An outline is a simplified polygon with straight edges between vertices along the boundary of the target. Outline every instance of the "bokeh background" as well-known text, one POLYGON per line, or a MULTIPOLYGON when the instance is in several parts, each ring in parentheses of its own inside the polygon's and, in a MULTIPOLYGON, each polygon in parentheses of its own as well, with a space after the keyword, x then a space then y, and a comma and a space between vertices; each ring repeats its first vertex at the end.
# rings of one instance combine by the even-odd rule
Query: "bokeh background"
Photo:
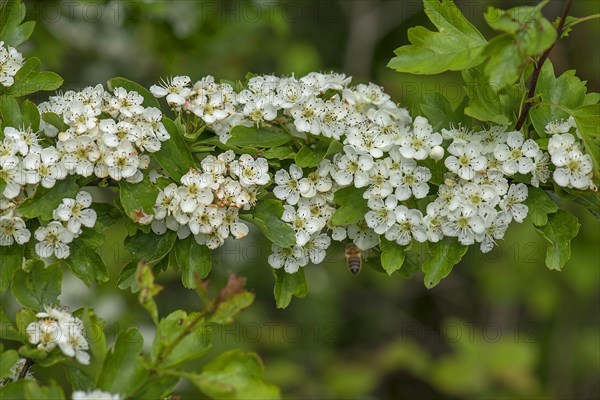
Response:
MULTIPOLYGON (((272 293, 274 279, 266 260, 268 248, 257 233, 241 241, 229 243, 216 254, 211 278, 216 287, 224 282, 228 272, 244 275, 257 300, 236 324, 215 332, 215 353, 235 347, 259 352, 265 363, 267 380, 280 386, 286 399, 463 399, 467 398, 572 399, 598 398, 600 369, 600 223, 590 212, 568 205, 583 226, 572 245, 572 257, 562 272, 550 271, 544 265, 546 244, 534 231, 530 220, 511 226, 500 246, 486 256, 471 250, 451 275, 430 291, 424 288, 421 272, 406 280, 396 273, 392 278, 365 268, 357 277, 350 274, 345 265, 342 247, 333 247, 324 265, 306 267, 309 294, 306 299, 295 299, 286 310, 276 310, 272 293)), ((464 94, 458 74, 450 73, 434 76, 410 76, 385 68, 395 48, 407 43, 406 30, 416 24, 427 24, 420 0, 376 0, 134 1, 27 1, 28 18, 39 21, 31 40, 20 48, 26 56, 38 56, 46 69, 58 72, 65 80, 65 91, 123 76, 149 86, 163 77, 185 74, 196 80, 207 74, 230 80, 242 79, 247 72, 303 75, 311 71, 336 71, 355 76, 355 82, 373 81, 385 87, 396 101, 413 110, 425 95, 440 91, 457 104, 464 94)), ((116 290, 117 275, 127 255, 122 246, 125 230, 115 226, 102 256, 110 266, 111 282, 88 289, 74 277, 65 276, 62 301, 74 308, 89 304, 107 321, 113 334, 134 320, 149 338, 153 327, 133 295, 116 290)), ((551 59, 558 73, 574 68, 592 91, 600 90, 600 22, 596 20, 579 25, 552 51, 551 59)), ((166 288, 158 299, 163 315, 179 307, 190 311, 200 306, 193 292, 183 289, 176 273, 164 273, 159 280, 166 288)), ((509 1, 457 0, 457 4, 486 36, 491 37, 482 16, 488 4, 505 8, 531 2, 509 1)), ((571 15, 580 16, 600 13, 600 1, 576 0, 571 15)), ((561 14, 565 2, 556 0, 548 4, 543 13, 552 20, 561 14)), ((190 386, 182 385, 177 389, 184 399, 196 399, 200 395, 190 386)), ((48 373, 60 380, 61 371, 48 373)))

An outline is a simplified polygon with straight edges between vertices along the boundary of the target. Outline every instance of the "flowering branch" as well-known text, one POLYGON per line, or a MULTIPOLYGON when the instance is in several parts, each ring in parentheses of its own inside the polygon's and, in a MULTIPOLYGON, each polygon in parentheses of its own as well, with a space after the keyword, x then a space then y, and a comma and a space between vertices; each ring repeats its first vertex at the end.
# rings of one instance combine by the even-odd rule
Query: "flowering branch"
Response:
POLYGON ((536 64, 534 71, 533 71, 526 103, 523 108, 515 126, 515 130, 520 130, 524 123, 533 104, 535 103, 533 99, 535 95, 536 88, 539 76, 543 66, 553 48, 561 37, 564 30, 566 19, 573 2, 573 0, 568 0, 558 26, 557 29, 557 37, 555 41, 542 55, 536 64))

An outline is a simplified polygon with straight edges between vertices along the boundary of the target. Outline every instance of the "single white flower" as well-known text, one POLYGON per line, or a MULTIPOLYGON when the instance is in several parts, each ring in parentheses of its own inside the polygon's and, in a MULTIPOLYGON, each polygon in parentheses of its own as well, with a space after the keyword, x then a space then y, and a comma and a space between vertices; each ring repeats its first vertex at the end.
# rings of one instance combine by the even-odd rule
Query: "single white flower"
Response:
POLYGON ((0 246, 11 246, 15 242, 20 245, 29 242, 32 233, 27 229, 24 220, 18 216, 2 215, 0 218, 0 246))
POLYGON ((528 190, 526 185, 522 183, 517 184, 511 184, 507 194, 505 196, 500 202, 500 208, 507 213, 507 215, 519 223, 523 221, 527 215, 528 211, 528 206, 521 203, 526 200, 528 195, 528 190))
POLYGON ((374 232, 371 228, 370 229, 364 220, 354 224, 347 226, 347 235, 360 250, 364 251, 374 247, 379 244, 379 235, 374 232))
POLYGON ((283 248, 275 244, 273 244, 271 248, 272 254, 269 255, 268 260, 269 265, 275 269, 279 269, 283 267, 286 272, 292 274, 298 271, 300 267, 304 267, 308 264, 310 259, 307 250, 301 246, 296 246, 289 248, 283 248))
POLYGON ((305 248, 306 249, 311 262, 316 265, 324 261, 326 255, 326 251, 329 247, 331 243, 330 237, 324 233, 319 234, 313 234, 310 240, 306 243, 305 248))
POLYGON ((453 142, 449 147, 448 150, 452 155, 446 158, 445 163, 446 167, 451 171, 456 173, 461 178, 467 180, 471 180, 475 177, 475 173, 484 170, 486 166, 486 158, 481 153, 481 145, 477 143, 462 144, 464 143, 453 142))
POLYGON ((191 170, 180 179, 183 186, 179 188, 179 196, 181 199, 180 207, 183 212, 190 213, 194 211, 198 205, 207 205, 212 203, 214 198, 213 191, 209 188, 210 182, 205 176, 200 174, 197 170, 191 170))
POLYGON ((239 160, 233 161, 230 165, 230 172, 233 176, 238 178, 241 185, 245 187, 251 187, 254 185, 266 185, 270 179, 268 172, 269 168, 266 158, 258 157, 256 160, 251 156, 247 154, 242 154, 239 158, 239 160))
POLYGON ((479 236, 481 237, 477 239, 481 242, 480 249, 482 253, 487 253, 492 250, 497 241, 495 240, 503 239, 505 233, 512 218, 504 212, 499 212, 493 211, 484 216, 485 231, 479 236))
POLYGON ((406 245, 410 243, 413 238, 419 242, 425 242, 427 239, 427 233, 423 221, 423 217, 420 211, 415 209, 409 209, 405 206, 401 205, 395 209, 395 223, 386 230, 385 234, 386 240, 393 241, 400 245, 406 245))
POLYGON ((67 228, 76 235, 80 230, 82 225, 91 229, 95 224, 97 217, 95 210, 89 208, 92 203, 92 197, 87 191, 81 191, 77 194, 75 199, 71 199, 65 198, 59 206, 53 212, 53 218, 58 221, 67 222, 67 228))
POLYGON ((274 180, 276 184, 275 188, 273 189, 273 193, 279 200, 285 200, 288 204, 293 205, 297 204, 301 195, 299 182, 303 176, 303 172, 301 168, 294 164, 291 164, 289 172, 283 169, 276 172, 274 180))
POLYGON ((334 164, 337 168, 332 177, 339 185, 346 186, 351 185, 354 181, 354 185, 358 188, 366 187, 369 183, 369 175, 368 173, 374 165, 373 157, 369 154, 361 153, 357 152, 354 147, 347 145, 343 147, 344 153, 343 155, 337 155, 334 158, 334 164))
POLYGON ((397 199, 392 194, 384 200, 379 197, 373 197, 369 198, 368 203, 369 210, 365 215, 365 220, 368 227, 373 229, 378 234, 384 234, 396 221, 396 215, 397 199))
POLYGON ((35 231, 34 236, 38 242, 35 246, 35 250, 37 255, 43 258, 47 258, 54 255, 59 259, 64 259, 70 256, 70 250, 68 244, 72 242, 74 238, 74 234, 60 223, 61 222, 53 221, 44 227, 40 227, 35 231))
POLYGON ((296 231, 296 244, 299 246, 304 246, 310 239, 311 234, 318 232, 321 228, 321 221, 317 218, 313 217, 308 209, 304 208, 299 208, 297 209, 289 205, 284 205, 284 211, 281 218, 283 221, 288 222, 291 227, 296 231))
POLYGON ((502 161, 502 170, 506 175, 510 176, 517 173, 524 174, 531 172, 534 168, 534 158, 539 150, 539 146, 531 139, 525 141, 522 133, 517 131, 508 133, 506 144, 499 144, 494 151, 494 155, 498 160, 502 161))
POLYGON ((469 245, 473 244, 478 236, 484 233, 485 229, 485 224, 483 218, 470 207, 462 207, 447 214, 447 221, 443 224, 442 229, 446 236, 457 237, 461 244, 465 245, 469 245))
MULTIPOLYGON (((433 127, 429 124, 427 119, 419 116, 414 119, 413 126, 413 130, 408 133, 400 143, 400 152, 402 156, 408 159, 424 160, 428 157, 432 150, 441 144, 443 139, 441 135, 433 132, 433 127)), ((439 154, 439 148, 437 151, 439 154)))
POLYGON ((577 189, 584 190, 594 185, 591 179, 593 167, 593 163, 590 155, 580 152, 582 151, 574 150, 569 152, 563 152, 555 153, 552 157, 552 161, 557 167, 553 174, 553 179, 559 186, 576 188, 577 189))

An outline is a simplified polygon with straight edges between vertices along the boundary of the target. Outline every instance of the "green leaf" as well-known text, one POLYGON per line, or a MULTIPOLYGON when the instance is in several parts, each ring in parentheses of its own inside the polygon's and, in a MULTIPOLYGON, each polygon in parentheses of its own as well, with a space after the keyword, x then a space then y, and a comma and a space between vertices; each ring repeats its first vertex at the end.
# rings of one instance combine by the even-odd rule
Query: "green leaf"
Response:
POLYGON ((115 345, 107 355, 103 366, 96 383, 96 387, 102 390, 112 393, 118 393, 124 398, 133 393, 144 384, 149 374, 144 365, 144 360, 141 355, 142 351, 143 341, 142 337, 136 328, 130 328, 118 334, 115 345))
POLYGON ((8 288, 9 285, 12 280, 14 275, 17 270, 21 269, 23 263, 24 251, 25 247, 14 244, 7 247, 3 247, 0 257, 0 293, 4 293, 8 288))
POLYGON ((117 283, 117 285, 120 289, 124 290, 131 287, 131 292, 135 293, 139 291, 139 288, 135 279, 135 273, 137 269, 138 262, 134 261, 128 263, 121 269, 117 283))
POLYGON ((168 398, 174 392, 175 388, 179 382, 180 378, 176 376, 162 376, 158 378, 155 378, 148 382, 140 389, 134 394, 133 398, 138 399, 163 399, 168 398))
POLYGON ((141 230, 145 233, 150 233, 151 229, 150 225, 141 225, 134 223, 125 210, 123 206, 119 197, 113 198, 113 201, 116 209, 120 212, 122 217, 120 219, 124 224, 126 229, 129 236, 132 236, 136 234, 139 228, 141 230))
POLYGON ((411 45, 403 46, 395 50, 396 56, 389 62, 388 67, 398 71, 419 74, 437 74, 448 70, 455 71, 467 69, 478 65, 483 61, 482 52, 487 42, 483 36, 464 16, 451 0, 424 0, 425 12, 433 24, 438 28, 439 32, 434 32, 420 26, 408 29, 408 39, 411 45))
POLYGON ((436 243, 428 243, 428 250, 431 256, 423 265, 423 271, 425 275, 424 279, 425 285, 429 289, 434 287, 445 277, 450 273, 452 269, 462 258, 469 247, 460 244, 456 238, 447 237, 436 243))
MULTIPOLYGON (((6 314, 2 308, 0 308, 0 338, 5 340, 18 341, 27 341, 27 335, 20 332, 6 314)), ((23 331, 25 331, 28 323, 23 327, 23 331)), ((33 315, 34 320, 38 319, 33 315)))
POLYGON ((23 306, 38 310, 42 310, 45 305, 57 304, 57 299, 60 294, 61 288, 62 272, 59 263, 44 267, 44 262, 40 261, 33 266, 31 272, 26 272, 22 269, 16 271, 13 280, 12 290, 15 297, 23 306))
POLYGON ((585 146, 586 152, 592 157, 594 168, 594 175, 596 180, 600 180, 600 104, 596 104, 592 105, 587 105, 571 111, 571 114, 575 120, 576 124, 585 146))
POLYGON ((380 246, 381 250, 381 263, 383 268, 388 275, 390 275, 394 272, 400 270, 404 262, 405 255, 402 247, 396 243, 389 241, 385 239, 381 238, 381 242, 380 246))
POLYGON ((37 70, 33 69, 26 71, 29 73, 24 77, 20 77, 19 74, 29 60, 38 60, 34 58, 29 58, 15 76, 15 83, 7 92, 16 97, 25 96, 40 91, 53 91, 59 88, 62 84, 63 80, 60 76, 53 72, 45 71, 39 72, 39 59, 37 62, 37 70))
POLYGON ((55 113, 51 112, 44 112, 41 117, 43 121, 55 127, 59 132, 63 132, 67 130, 69 127, 64 121, 63 117, 55 113))
POLYGON ((529 61, 529 57, 540 54, 553 45, 557 37, 557 32, 550 22, 541 15, 541 8, 548 2, 546 1, 534 7, 526 6, 512 8, 508 10, 502 10, 489 6, 484 18, 492 28, 506 33, 497 36, 489 42, 483 54, 489 59, 485 66, 485 72, 493 89, 498 90, 515 83, 521 75, 521 71, 529 61))
POLYGON ((195 276, 197 275, 203 279, 207 277, 211 270, 212 266, 212 251, 204 245, 197 244, 193 237, 191 236, 183 240, 177 240, 174 249, 177 263, 181 269, 182 273, 181 277, 184 287, 189 288, 196 288, 196 283, 195 276))
POLYGON ((40 115, 39 111, 37 107, 34 103, 29 100, 25 100, 22 105, 23 111, 23 125, 26 127, 31 127, 32 132, 36 132, 39 130, 40 122, 40 115))
POLYGON ((0 380, 7 378, 11 376, 11 369, 20 358, 16 350, 7 350, 0 355, 0 380))
POLYGON ((442 129, 460 125, 465 126, 468 122, 464 114, 464 108, 466 105, 466 96, 464 98, 454 111, 447 97, 439 92, 426 95, 420 105, 420 113, 427 118, 433 127, 434 131, 438 132, 442 129))
POLYGON ((304 298, 307 293, 307 284, 305 278, 304 270, 301 268, 295 274, 290 274, 281 269, 275 270, 273 271, 276 278, 276 282, 274 288, 274 294, 277 308, 281 308, 282 309, 287 308, 291 301, 293 296, 300 298, 304 298))
POLYGON ((275 159, 279 160, 290 159, 295 159, 295 153, 290 146, 279 146, 277 147, 273 147, 268 149, 262 154, 264 158, 269 159, 275 159))
POLYGON ((143 260, 148 263, 155 264, 161 260, 171 251, 176 239, 176 233, 169 231, 162 235, 157 235, 153 233, 143 233, 139 232, 134 236, 125 238, 125 247, 131 255, 136 263, 143 260))
POLYGON ((26 330, 30 323, 38 321, 38 319, 35 312, 29 308, 25 308, 18 311, 15 318, 16 327, 24 342, 28 344, 28 335, 26 330))
POLYGON ((548 123, 556 120, 567 119, 570 115, 562 108, 570 109, 574 109, 583 105, 586 98, 586 83, 575 76, 575 70, 570 70, 565 72, 556 79, 553 66, 548 59, 541 69, 536 88, 536 100, 543 104, 534 104, 530 111, 529 115, 532 123, 537 133, 542 137, 546 137, 545 128, 548 123), (555 104, 559 106, 553 106, 549 104, 555 104))
POLYGON ((97 247, 84 239, 78 238, 74 240, 70 246, 70 256, 64 261, 74 274, 82 280, 88 287, 92 281, 101 282, 107 282, 109 279, 107 267, 101 257, 96 251, 97 247))
POLYGON ((3 126, 5 127, 8 126, 18 128, 23 125, 23 120, 20 108, 17 102, 14 97, 6 95, 2 95, 0 98, 0 114, 4 122, 3 126))
POLYGON ((243 400, 256 399, 264 400, 280 398, 280 393, 278 388, 263 381, 264 367, 257 355, 253 353, 244 353, 239 350, 231 350, 220 355, 204 367, 200 375, 190 374, 185 376, 204 393, 214 399, 234 399, 243 400))
POLYGON ((600 219, 600 193, 597 192, 595 193, 590 190, 582 191, 577 189, 573 189, 556 186, 555 184, 554 189, 556 194, 560 197, 566 199, 582 206, 586 208, 598 219, 600 219))
MULTIPOLYGON (((0 26, 2 29, 0 32, 12 26, 16 26, 20 24, 24 19, 26 10, 24 4, 22 4, 21 0, 5 0, 0 5, 0 26)), ((3 40, 1 33, 0 35, 0 40, 3 40)))
POLYGON ((480 121, 487 122, 492 122, 501 125, 512 125, 517 121, 520 106, 522 93, 518 86, 507 87, 499 91, 492 87, 484 74, 478 68, 462 71, 462 76, 465 83, 465 89, 469 98, 469 105, 463 110, 466 114, 480 121))
POLYGON ((576 217, 564 210, 560 210, 555 213, 548 216, 548 223, 543 227, 535 229, 542 237, 549 242, 546 254, 546 266, 552 270, 561 270, 570 257, 570 243, 571 239, 575 238, 578 233, 580 226, 576 217))
POLYGON ((25 16, 25 5, 18 1, 10 0, 12 1, 4 1, 0 10, 0 41, 2 41, 9 46, 16 47, 26 41, 30 36, 35 26, 35 21, 29 21, 21 24, 25 16))
POLYGON ((1 40, 5 42, 5 45, 16 47, 26 41, 31 35, 35 27, 35 21, 29 21, 17 26, 10 30, 4 29, 0 35, 1 40))
POLYGON ((84 327, 84 333, 89 343, 91 358, 91 362, 90 366, 95 373, 102 366, 105 360, 107 352, 106 338, 104 332, 105 322, 98 317, 92 309, 88 308, 81 308, 73 313, 73 315, 81 319, 84 327))
POLYGON ((160 109, 159 101, 152 95, 150 91, 139 84, 125 78, 119 77, 115 77, 108 81, 108 86, 110 90, 114 91, 114 89, 118 87, 122 87, 129 92, 134 91, 141 95, 144 99, 143 106, 146 107, 154 107, 160 109))
POLYGON ((148 177, 145 177, 141 182, 134 184, 129 183, 124 180, 119 180, 119 193, 122 206, 129 219, 138 224, 141 222, 145 222, 143 225, 147 225, 151 222, 146 222, 142 219, 147 215, 153 213, 153 208, 159 193, 159 189, 150 182, 148 177))
POLYGON ((184 134, 171 119, 164 117, 162 122, 170 136, 170 139, 162 143, 159 151, 151 154, 172 179, 179 181, 183 175, 187 173, 192 168, 196 167, 192 154, 185 141, 184 134))
POLYGON ((55 382, 51 382, 48 386, 39 386, 36 381, 32 380, 26 380, 24 387, 25 400, 36 400, 45 399, 60 400, 64 400, 65 398, 63 391, 55 382))
POLYGON ((62 202, 63 198, 75 198, 79 190, 79 186, 75 182, 77 176, 71 176, 66 179, 57 182, 54 187, 47 189, 39 185, 36 190, 34 196, 24 201, 17 209, 20 214, 27 218, 39 218, 45 221, 53 220, 52 213, 62 202))
POLYGON ((205 355, 211 349, 211 330, 204 324, 199 313, 194 313, 188 314, 182 310, 176 310, 160 321, 152 346, 151 355, 151 359, 153 363, 158 363, 159 369, 169 369, 190 360, 199 358, 205 355), (162 354, 168 349, 168 354, 162 354))
MULTIPOLYGON (((54 351, 48 352, 43 349, 35 347, 29 347, 32 345, 22 345, 18 350, 19 354, 23 357, 31 359, 35 361, 39 364, 44 360, 48 358, 55 361, 61 357, 60 355, 62 354, 58 348, 54 351)), ((62 360, 58 360, 59 362, 62 360)))
POLYGON ((349 186, 338 190, 334 194, 334 203, 340 207, 335 212, 332 217, 332 222, 337 225, 344 225, 356 223, 363 219, 365 214, 369 211, 367 204, 367 200, 363 199, 363 194, 366 189, 364 188, 359 189, 353 186, 349 186))
POLYGON ((225 144, 240 147, 252 147, 269 148, 279 146, 288 143, 291 139, 289 135, 281 130, 277 129, 260 128, 241 126, 236 126, 231 129, 231 136, 225 144))
POLYGON ((240 218, 251 222, 261 230, 267 239, 276 244, 282 247, 291 247, 296 243, 295 236, 295 231, 281 219, 284 210, 281 200, 267 199, 258 202, 252 214, 241 214, 240 218))
POLYGON ((558 210, 558 206, 548 195, 544 190, 533 187, 529 187, 528 197, 525 202, 529 209, 529 214, 535 226, 543 226, 547 224, 548 220, 548 214, 554 213, 558 210))
POLYGON ((63 365, 66 371, 66 377, 69 382, 72 386, 74 391, 76 390, 83 391, 91 391, 95 388, 95 383, 93 379, 85 372, 82 369, 68 365, 63 365))
POLYGON ((244 309, 250 306, 254 302, 255 294, 247 291, 242 291, 241 293, 237 293, 232 297, 219 303, 216 310, 210 318, 209 322, 223 325, 232 323, 237 315, 244 309))

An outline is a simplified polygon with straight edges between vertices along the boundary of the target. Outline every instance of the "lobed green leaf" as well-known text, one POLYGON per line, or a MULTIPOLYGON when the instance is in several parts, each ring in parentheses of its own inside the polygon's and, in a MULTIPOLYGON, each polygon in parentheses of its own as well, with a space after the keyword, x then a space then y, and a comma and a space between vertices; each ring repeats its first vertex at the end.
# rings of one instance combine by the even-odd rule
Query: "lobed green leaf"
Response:
POLYGON ((436 286, 444 277, 448 276, 452 269, 462 259, 468 248, 467 246, 460 244, 456 238, 446 237, 437 243, 428 243, 428 250, 431 256, 423 265, 422 268, 425 275, 424 280, 426 287, 430 289, 436 286))
POLYGON ((576 217, 567 211, 563 210, 558 210, 557 212, 548 216, 548 223, 544 226, 535 230, 549 243, 546 254, 546 265, 549 269, 561 271, 564 266, 570 257, 570 242, 578 233, 580 226, 576 217))
POLYGON ((438 28, 439 32, 434 32, 420 26, 408 30, 408 37, 410 45, 403 46, 395 50, 396 57, 392 58, 387 66, 398 71, 419 74, 436 74, 446 71, 459 71, 477 66, 484 60, 482 53, 487 43, 483 36, 464 16, 452 0, 424 0, 425 12, 433 24, 438 28))
POLYGON ((304 298, 307 293, 307 286, 303 269, 299 269, 296 273, 290 274, 282 269, 276 269, 278 270, 273 270, 276 280, 274 288, 274 294, 277 308, 285 309, 289 305, 293 297, 304 298))

